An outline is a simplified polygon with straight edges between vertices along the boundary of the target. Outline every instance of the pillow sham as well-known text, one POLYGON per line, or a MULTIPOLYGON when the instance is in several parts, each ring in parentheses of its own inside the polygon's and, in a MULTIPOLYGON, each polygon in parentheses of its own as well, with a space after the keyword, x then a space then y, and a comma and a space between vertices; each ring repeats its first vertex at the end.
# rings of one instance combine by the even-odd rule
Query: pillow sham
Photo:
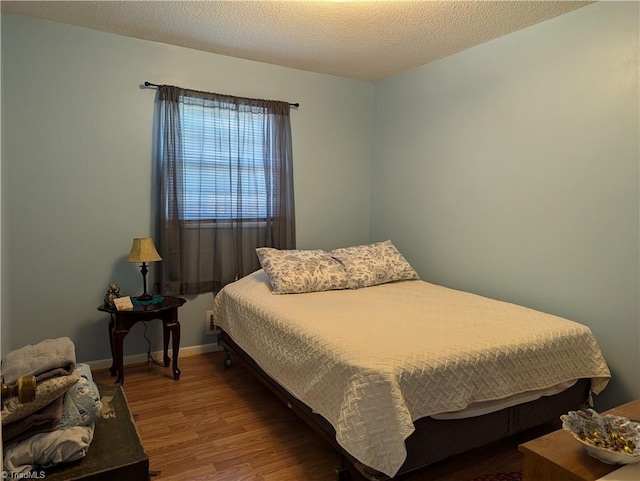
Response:
POLYGON ((273 294, 286 294, 314 292, 348 288, 348 281, 343 265, 323 250, 280 250, 273 248, 262 247, 255 250, 261 265, 268 277, 271 285, 273 294))
POLYGON ((390 240, 366 245, 335 249, 329 253, 337 260, 343 265, 347 275, 349 288, 354 289, 403 280, 414 280, 420 278, 416 272, 397 249, 390 240))

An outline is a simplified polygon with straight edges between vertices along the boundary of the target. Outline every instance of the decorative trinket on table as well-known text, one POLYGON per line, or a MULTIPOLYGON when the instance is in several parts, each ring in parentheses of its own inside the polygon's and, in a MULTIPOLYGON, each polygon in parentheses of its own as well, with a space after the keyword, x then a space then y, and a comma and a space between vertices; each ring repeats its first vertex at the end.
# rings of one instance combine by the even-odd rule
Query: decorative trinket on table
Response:
POLYGON ((628 464, 640 461, 640 423, 633 421, 621 416, 609 415, 602 416, 592 409, 581 411, 571 411, 567 414, 561 416, 564 429, 572 433, 574 437, 584 445, 588 454, 608 464, 628 464))
POLYGON ((107 291, 104 297, 104 305, 107 307, 114 308, 115 304, 113 300, 121 297, 121 293, 120 289, 118 285, 114 283, 110 283, 107 291))

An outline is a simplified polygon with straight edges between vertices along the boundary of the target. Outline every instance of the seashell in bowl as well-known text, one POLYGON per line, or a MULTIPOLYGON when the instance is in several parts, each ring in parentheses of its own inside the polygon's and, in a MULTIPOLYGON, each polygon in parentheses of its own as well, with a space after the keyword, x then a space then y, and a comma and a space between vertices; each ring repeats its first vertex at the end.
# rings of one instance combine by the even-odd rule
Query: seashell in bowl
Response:
POLYGON ((632 421, 624 417, 612 415, 600 415, 592 409, 577 411, 571 411, 567 414, 561 416, 563 428, 571 433, 577 440, 583 444, 588 454, 608 464, 628 464, 640 461, 640 423, 632 421))

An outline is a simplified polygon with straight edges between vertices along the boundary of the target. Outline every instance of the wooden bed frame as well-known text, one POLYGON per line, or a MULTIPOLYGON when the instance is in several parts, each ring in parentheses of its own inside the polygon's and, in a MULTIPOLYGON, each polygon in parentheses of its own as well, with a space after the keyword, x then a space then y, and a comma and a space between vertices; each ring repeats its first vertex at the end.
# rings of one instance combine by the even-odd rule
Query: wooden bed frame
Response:
MULTIPOLYGON (((531 428, 558 421, 561 414, 584 407, 589 402, 590 380, 583 378, 570 388, 560 393, 484 415, 470 418, 450 420, 438 420, 428 417, 414 421, 415 431, 406 441, 407 457, 396 476, 401 476, 452 456, 489 443, 512 436, 531 428)), ((226 352, 225 367, 230 367, 232 352, 242 364, 280 399, 334 448, 338 456, 338 464, 336 474, 338 481, 346 481, 350 480, 349 463, 367 478, 373 481, 389 480, 387 476, 363 465, 340 446, 335 437, 335 430, 328 421, 292 395, 262 370, 258 365, 223 329, 218 337, 218 342, 226 352)))

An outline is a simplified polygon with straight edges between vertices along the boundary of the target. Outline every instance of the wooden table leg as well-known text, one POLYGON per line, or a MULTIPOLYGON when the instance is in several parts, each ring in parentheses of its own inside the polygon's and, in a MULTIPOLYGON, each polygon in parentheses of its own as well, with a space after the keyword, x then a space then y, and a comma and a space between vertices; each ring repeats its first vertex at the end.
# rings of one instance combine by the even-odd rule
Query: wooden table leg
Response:
POLYGON ((173 364, 172 368, 173 372, 174 380, 179 380, 181 372, 178 367, 178 358, 180 339, 180 325, 177 319, 172 323, 171 333, 172 337, 172 344, 173 364))
POLYGON ((116 383, 124 384, 123 352, 123 341, 129 331, 127 330, 120 330, 114 329, 113 334, 114 338, 115 350, 115 357, 117 372, 117 376, 116 383))
POLYGON ((112 359, 112 364, 110 368, 110 373, 112 377, 115 377, 117 373, 116 360, 116 356, 114 350, 114 321, 113 314, 111 314, 109 324, 109 337, 110 347, 112 359))
POLYGON ((168 355, 169 338, 170 334, 170 330, 168 326, 168 322, 163 319, 163 344, 164 348, 163 353, 164 351, 163 357, 164 367, 168 367, 170 364, 170 359, 168 355))

